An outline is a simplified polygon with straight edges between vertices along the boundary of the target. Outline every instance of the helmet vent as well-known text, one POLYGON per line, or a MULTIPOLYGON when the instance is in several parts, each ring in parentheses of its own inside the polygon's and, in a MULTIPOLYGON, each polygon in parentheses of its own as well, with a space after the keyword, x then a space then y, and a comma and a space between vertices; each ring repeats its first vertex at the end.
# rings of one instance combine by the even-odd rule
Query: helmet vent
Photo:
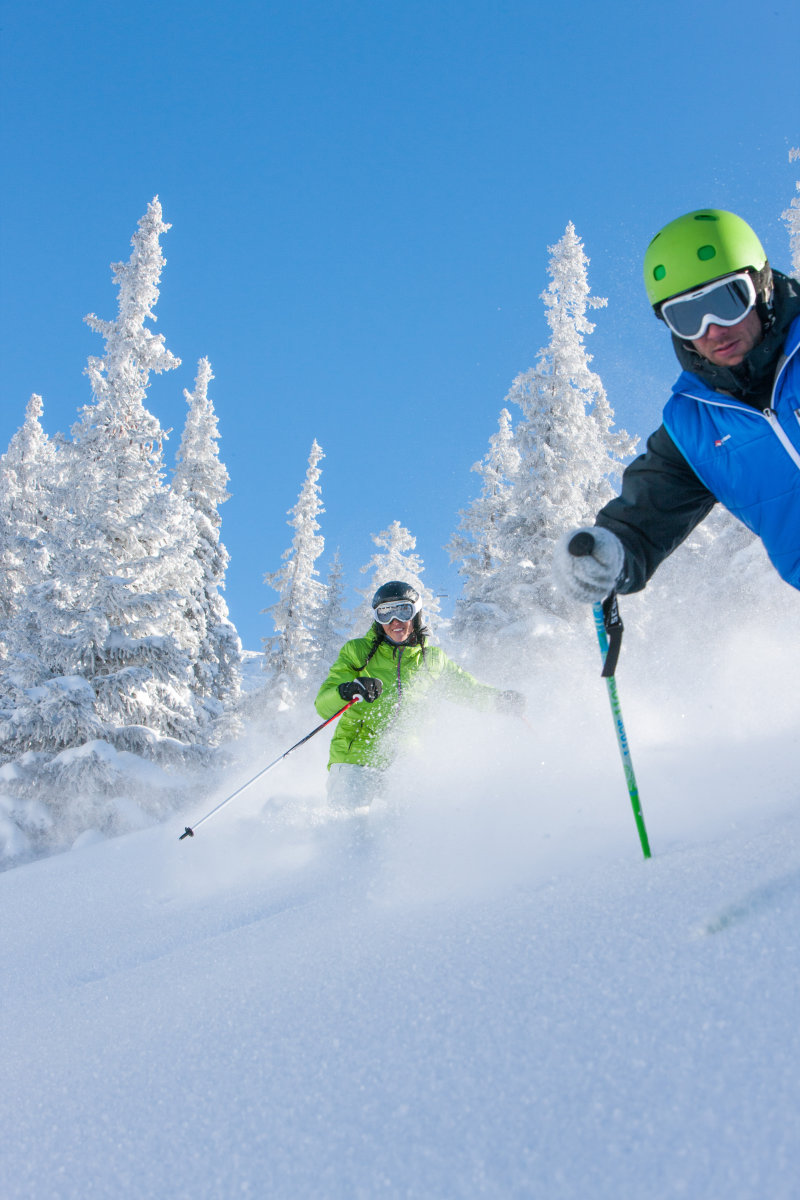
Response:
POLYGON ((703 245, 697 251, 697 257, 702 261, 707 261, 713 259, 717 253, 716 248, 712 245, 703 245))

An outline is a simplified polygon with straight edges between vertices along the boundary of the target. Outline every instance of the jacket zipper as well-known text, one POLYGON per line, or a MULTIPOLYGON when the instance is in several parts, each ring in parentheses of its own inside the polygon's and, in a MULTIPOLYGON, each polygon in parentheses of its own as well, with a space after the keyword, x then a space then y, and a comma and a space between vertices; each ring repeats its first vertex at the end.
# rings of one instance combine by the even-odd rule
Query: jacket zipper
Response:
MULTIPOLYGON (((800 469, 800 454, 794 446, 778 420, 776 411, 772 408, 763 410, 763 416, 768 422, 773 432, 778 438, 786 451, 789 455, 797 468, 800 469)), ((800 415, 796 409, 794 413, 800 424, 800 415)))
POLYGON ((391 729, 398 717, 403 691, 401 675, 401 662, 404 646, 398 646, 396 678, 398 699, 398 703, 388 715, 385 731, 391 729))
MULTIPOLYGON (((789 355, 785 357, 776 374, 773 386, 770 407, 763 411, 763 415, 798 469, 800 469, 800 452, 796 449, 778 420, 777 413, 773 406, 778 383, 783 372, 791 359, 800 348, 800 343, 789 355)), ((800 425, 800 411, 793 409, 795 417, 800 425)))
MULTIPOLYGON (((770 407, 763 410, 755 409, 740 402, 727 402, 723 400, 710 400, 685 391, 685 395, 699 402, 720 407, 727 407, 761 416, 766 419, 772 431, 779 440, 796 467, 800 470, 800 453, 791 441, 779 421, 776 410, 772 406, 780 378, 788 364, 800 348, 800 342, 781 363, 774 380, 772 391, 770 407)), ((800 410, 794 408, 795 417, 800 425, 800 410)))

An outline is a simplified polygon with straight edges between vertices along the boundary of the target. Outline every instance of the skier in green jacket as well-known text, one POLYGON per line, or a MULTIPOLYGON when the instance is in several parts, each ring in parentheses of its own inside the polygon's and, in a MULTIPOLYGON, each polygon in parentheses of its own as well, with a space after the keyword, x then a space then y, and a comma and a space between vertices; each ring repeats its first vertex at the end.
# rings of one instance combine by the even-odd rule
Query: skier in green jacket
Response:
POLYGON ((367 806, 380 794, 384 774, 399 746, 411 739, 413 716, 421 700, 433 692, 487 711, 522 714, 526 702, 520 693, 500 690, 480 683, 446 656, 440 647, 427 644, 428 632, 423 624, 420 596, 415 588, 401 581, 389 581, 378 588, 371 603, 375 619, 366 636, 345 643, 316 697, 315 706, 325 720, 341 709, 343 701, 360 700, 345 712, 336 725, 330 748, 328 798, 334 808, 351 809, 367 806))

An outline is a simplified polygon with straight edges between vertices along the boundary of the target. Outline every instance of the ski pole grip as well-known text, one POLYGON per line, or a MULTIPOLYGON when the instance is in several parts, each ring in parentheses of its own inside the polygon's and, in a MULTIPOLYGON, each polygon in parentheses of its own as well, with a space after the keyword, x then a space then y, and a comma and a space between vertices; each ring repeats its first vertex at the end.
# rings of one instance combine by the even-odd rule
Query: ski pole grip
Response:
POLYGON ((595 544, 595 538, 591 533, 583 531, 575 534, 570 540, 568 544, 569 553, 574 557, 582 557, 591 556, 593 552, 595 544))

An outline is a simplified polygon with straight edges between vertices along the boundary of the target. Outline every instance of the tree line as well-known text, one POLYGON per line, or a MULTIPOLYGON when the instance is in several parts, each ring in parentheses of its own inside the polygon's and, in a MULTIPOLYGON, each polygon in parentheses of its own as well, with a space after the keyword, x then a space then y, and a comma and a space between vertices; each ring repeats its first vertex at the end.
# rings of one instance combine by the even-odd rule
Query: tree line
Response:
MULTIPOLYGON (((220 537, 220 507, 227 498, 228 473, 219 456, 217 420, 208 388, 214 376, 208 359, 200 359, 174 469, 167 478, 163 428, 145 404, 150 377, 180 365, 151 327, 164 261, 159 240, 168 228, 156 197, 138 224, 129 261, 111 267, 119 295, 116 319, 85 318, 104 341, 104 354, 88 359, 92 401, 83 407, 69 437, 48 438, 42 426, 43 399, 34 394, 0 464, 0 864, 71 844, 89 829, 112 835, 165 816, 185 802, 188 782, 224 763, 238 735, 254 720, 274 720, 310 699, 345 638, 364 632, 371 620, 369 600, 379 582, 401 577, 420 589, 428 625, 469 661, 507 658, 519 670, 534 670, 543 647, 586 619, 556 592, 549 575, 552 547, 564 529, 585 523, 610 496, 637 440, 615 428, 612 409, 584 341, 594 328, 588 313, 607 302, 590 294, 587 256, 572 223, 549 252, 548 285, 542 296, 551 337, 532 368, 514 378, 484 458, 473 467, 481 482, 447 548, 463 582, 451 621, 441 621, 437 597, 426 587, 414 536, 398 520, 372 538, 377 551, 363 569, 362 606, 347 608, 338 551, 323 582, 317 565, 326 544, 320 532, 322 447, 313 440, 303 485, 288 520, 293 536, 278 568, 264 577, 279 598, 267 611, 274 625, 263 654, 265 688, 242 691, 243 650, 222 593, 229 557, 220 537)), ((736 559, 739 591, 763 599, 768 568, 743 528, 722 514, 700 528, 681 552, 684 595, 723 576, 736 559)), ((784 214, 797 270, 798 198, 784 214)), ((661 586, 648 589, 655 608, 673 580, 669 563, 661 586)))

